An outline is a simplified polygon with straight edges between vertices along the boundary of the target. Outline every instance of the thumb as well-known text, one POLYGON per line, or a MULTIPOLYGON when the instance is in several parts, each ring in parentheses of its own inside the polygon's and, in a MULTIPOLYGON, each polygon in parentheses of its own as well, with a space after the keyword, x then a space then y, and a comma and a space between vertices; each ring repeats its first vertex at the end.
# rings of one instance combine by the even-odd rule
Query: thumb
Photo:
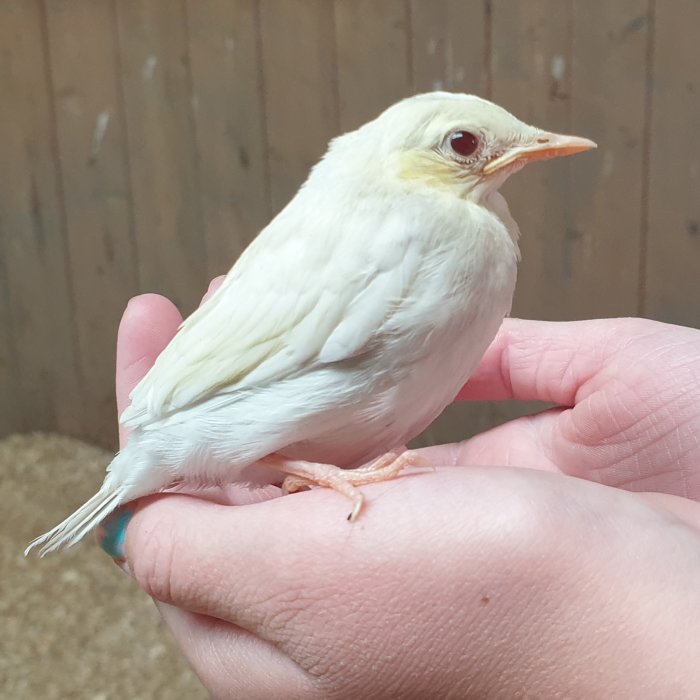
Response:
POLYGON ((654 330, 663 329, 665 325, 643 319, 600 319, 571 322, 548 322, 505 318, 499 332, 465 386, 458 395, 458 400, 501 401, 505 400, 542 401, 564 406, 573 406, 582 387, 602 370, 618 350, 630 341, 654 330))

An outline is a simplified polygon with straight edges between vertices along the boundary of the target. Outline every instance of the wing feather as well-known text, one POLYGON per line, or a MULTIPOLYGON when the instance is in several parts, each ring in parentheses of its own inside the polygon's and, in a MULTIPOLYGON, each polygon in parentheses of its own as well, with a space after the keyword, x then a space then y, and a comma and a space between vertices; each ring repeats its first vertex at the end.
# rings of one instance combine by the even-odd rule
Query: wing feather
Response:
POLYGON ((310 223, 282 213, 246 250, 212 298, 185 320, 173 339, 131 394, 132 405, 122 414, 121 423, 130 427, 146 425, 223 392, 235 400, 237 392, 278 381, 314 364, 338 362, 353 356, 372 344, 406 293, 421 255, 407 255, 405 218, 376 211, 359 225, 355 216, 351 230, 343 230, 344 223, 323 215, 323 205, 318 206, 313 230, 299 234, 299 227, 310 223))
POLYGON ((373 269, 373 273, 362 290, 355 296, 344 311, 343 317, 328 338, 319 353, 320 361, 326 363, 340 362, 359 355, 369 350, 393 313, 409 295, 419 262, 418 256, 412 254, 412 249, 402 250, 402 256, 394 255, 384 260, 384 270, 373 269))

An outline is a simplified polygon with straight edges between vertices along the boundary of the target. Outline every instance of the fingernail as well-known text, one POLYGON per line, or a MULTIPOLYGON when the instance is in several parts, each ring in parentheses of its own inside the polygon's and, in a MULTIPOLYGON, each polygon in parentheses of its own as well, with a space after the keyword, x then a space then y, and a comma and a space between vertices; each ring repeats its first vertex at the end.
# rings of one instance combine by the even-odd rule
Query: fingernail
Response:
POLYGON ((123 559, 124 555, 124 544, 126 529, 129 521, 133 515, 133 511, 127 508, 123 508, 109 515, 101 525, 98 533, 98 537, 101 548, 109 555, 116 559, 123 559))

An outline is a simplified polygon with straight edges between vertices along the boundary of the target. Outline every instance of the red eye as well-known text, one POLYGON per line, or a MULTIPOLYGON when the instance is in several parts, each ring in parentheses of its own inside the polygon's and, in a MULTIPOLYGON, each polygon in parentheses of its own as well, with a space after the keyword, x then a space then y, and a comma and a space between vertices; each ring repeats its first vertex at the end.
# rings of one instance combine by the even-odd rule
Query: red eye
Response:
POLYGON ((457 131, 449 136, 450 145, 454 152, 460 156, 465 157, 470 157, 475 153, 479 145, 479 139, 473 133, 465 131, 457 131))

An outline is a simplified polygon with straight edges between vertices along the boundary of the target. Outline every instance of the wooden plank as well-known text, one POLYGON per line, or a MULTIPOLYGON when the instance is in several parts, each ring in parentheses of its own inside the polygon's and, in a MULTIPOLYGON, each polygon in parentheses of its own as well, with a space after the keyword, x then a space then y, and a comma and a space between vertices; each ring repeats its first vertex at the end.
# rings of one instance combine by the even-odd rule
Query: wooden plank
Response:
POLYGON ((487 6, 486 2, 464 2, 460 0, 411 0, 412 65, 414 82, 416 91, 444 90, 474 94, 484 97, 488 97, 488 39, 487 6))
POLYGON ((121 106, 113 7, 111 0, 98 0, 88 3, 76 3, 71 0, 54 0, 47 4, 49 48, 52 71, 57 133, 64 195, 80 363, 85 381, 83 398, 88 408, 82 437, 106 446, 116 447, 116 409, 113 386, 116 333, 120 317, 128 299, 138 291, 138 267, 131 223, 131 201, 128 181, 123 114, 121 106))
POLYGON ((189 0, 187 5, 197 141, 200 160, 200 181, 209 277, 225 273, 248 243, 270 219, 266 145, 257 1, 250 0, 189 0))
POLYGON ((697 28, 700 24, 700 4, 694 0, 679 0, 673 3, 655 2, 656 10, 651 131, 648 246, 646 253, 646 282, 645 313, 660 320, 700 327, 700 185, 700 79, 698 75, 698 45, 697 28))
MULTIPOLYGON (((0 437, 23 430, 25 426, 23 407, 19 400, 19 360, 13 326, 13 311, 11 301, 14 290, 11 286, 10 271, 7 267, 7 254, 5 250, 9 243, 12 232, 6 222, 8 217, 7 207, 13 207, 17 204, 3 197, 4 187, 0 194, 0 437)), ((11 142, 14 133, 9 130, 7 116, 0 113, 0 151, 1 179, 11 162, 11 155, 7 149, 14 146, 11 142)), ((8 16, 17 9, 4 4, 0 9, 0 33, 9 21, 8 16)), ((11 66, 12 57, 4 57, 0 69, 0 78, 3 82, 7 79, 5 71, 11 66)), ((5 50, 9 52, 7 44, 3 43, 5 50)))
MULTIPOLYGON (((3 56, 0 62, 0 83, 3 95, 0 116, 0 253, 3 259, 5 303, 4 308, 15 347, 14 358, 19 365, 10 369, 16 375, 9 385, 12 393, 0 395, 3 416, 16 412, 24 429, 56 429, 76 435, 82 427, 81 381, 75 358, 75 329, 73 323, 73 304, 67 268, 67 256, 60 187, 56 164, 53 115, 50 98, 50 78, 45 50, 45 28, 39 2, 11 0, 0 6, 0 44, 3 56)), ((21 424, 16 416, 7 423, 13 430, 21 424)), ((5 432, 8 428, 3 424, 0 431, 5 432)))
POLYGON ((324 0, 260 0, 260 20, 265 91, 265 102, 271 206, 273 212, 279 211, 291 198, 305 179, 311 167, 325 151, 329 140, 339 132, 338 101, 335 79, 335 47, 333 25, 333 4, 324 0))
MULTIPOLYGON (((10 234, 5 231, 3 223, 4 216, 0 212, 0 392, 0 437, 24 430, 25 425, 24 416, 22 412, 22 406, 18 403, 19 387, 18 379, 19 361, 16 349, 13 328, 12 308, 10 301, 10 287, 9 272, 6 268, 4 250, 4 237, 10 234)), ((0 159, 4 161, 3 152, 3 143, 0 135, 0 159)), ((0 9, 0 22, 3 14, 0 9)))
POLYGON ((578 318, 628 316, 638 314, 638 299, 641 237, 646 85, 646 55, 649 37, 649 0, 622 0, 612 3, 601 0, 594 0, 586 4, 573 3, 574 37, 572 53, 571 130, 596 141, 600 145, 596 152, 577 157, 570 162, 571 191, 568 196, 571 218, 563 234, 562 265, 566 281, 566 298, 570 316, 578 318))
MULTIPOLYGON (((493 0, 492 67, 493 99, 524 121, 552 131, 567 132, 571 131, 571 27, 570 4, 549 0, 537 0, 524 4, 493 0)), ((523 257, 513 314, 551 319, 577 318, 577 300, 571 295, 571 280, 576 273, 575 262, 578 250, 570 232, 578 229, 572 215, 571 204, 575 190, 570 171, 570 158, 529 167, 512 178, 503 190, 522 232, 521 247, 523 257)))
POLYGON ((196 306, 206 283, 206 258, 199 199, 198 162, 192 118, 192 101, 185 8, 182 0, 166 3, 155 0, 120 0, 116 4, 131 183, 141 289, 166 293, 186 314, 196 306))
POLYGON ((413 92, 410 59, 409 13, 407 3, 402 0, 388 0, 378 3, 373 0, 335 0, 335 32, 337 51, 337 74, 341 132, 349 131, 374 118, 387 107, 413 92))

